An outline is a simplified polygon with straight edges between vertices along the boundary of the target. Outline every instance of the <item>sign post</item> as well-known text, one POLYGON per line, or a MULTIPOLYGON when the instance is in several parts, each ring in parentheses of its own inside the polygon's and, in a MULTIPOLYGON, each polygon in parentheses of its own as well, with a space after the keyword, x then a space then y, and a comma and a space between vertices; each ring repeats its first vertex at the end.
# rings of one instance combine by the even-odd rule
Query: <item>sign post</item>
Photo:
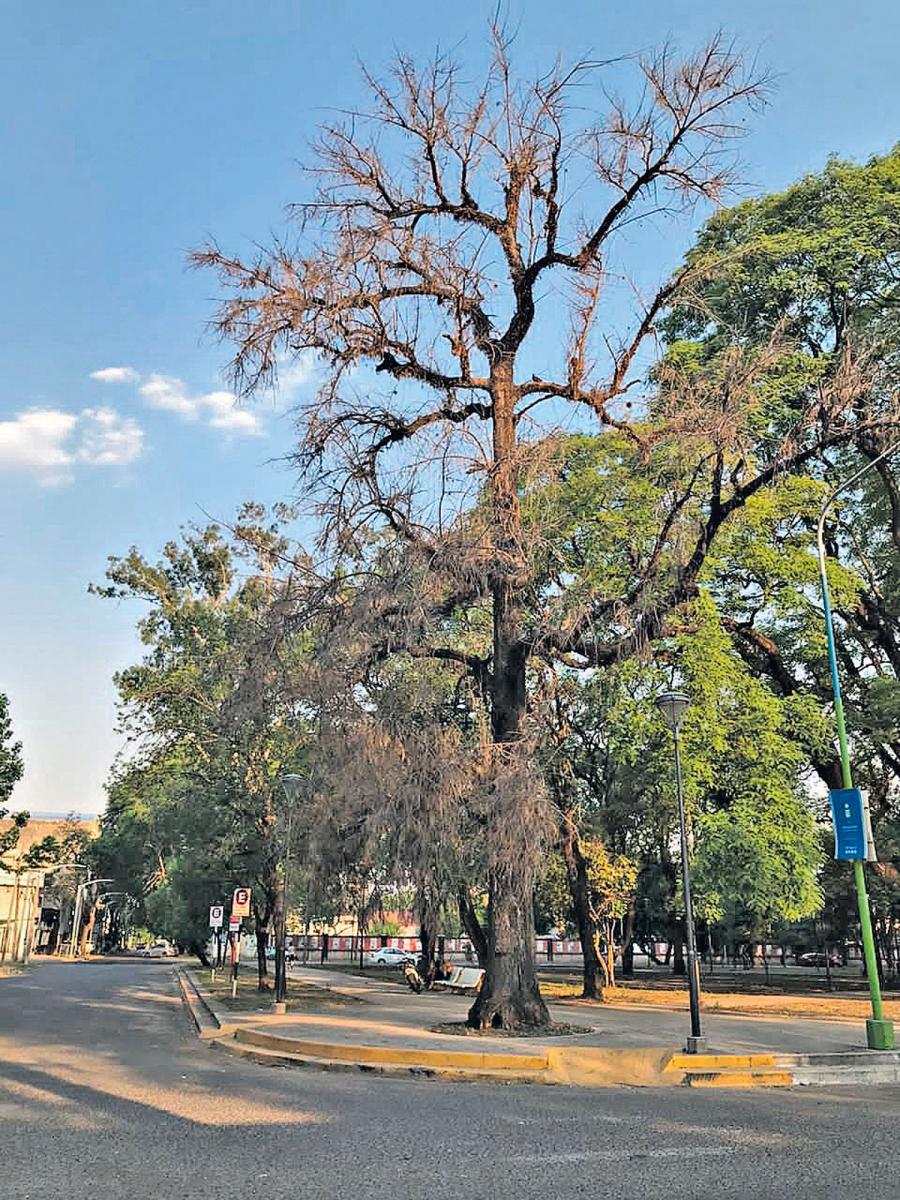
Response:
POLYGON ((232 998, 236 997, 239 965, 239 949, 241 920, 239 916, 231 915, 229 922, 229 935, 231 946, 232 998))
POLYGON ((216 955, 211 968, 211 982, 215 982, 216 974, 216 970, 220 957, 220 932, 223 924, 224 916, 224 906, 220 904, 210 906, 209 914, 209 926, 213 930, 216 944, 216 955))

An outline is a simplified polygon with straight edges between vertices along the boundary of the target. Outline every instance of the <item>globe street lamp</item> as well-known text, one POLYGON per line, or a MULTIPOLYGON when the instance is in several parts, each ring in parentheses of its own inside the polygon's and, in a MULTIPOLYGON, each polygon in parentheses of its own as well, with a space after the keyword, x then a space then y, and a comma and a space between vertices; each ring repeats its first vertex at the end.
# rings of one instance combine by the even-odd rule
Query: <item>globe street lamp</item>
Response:
POLYGON ((679 734, 681 725, 691 699, 682 692, 668 691, 658 696, 656 702, 663 719, 673 734, 680 833, 682 875, 684 898, 691 1027, 691 1034, 686 1040, 686 1053, 703 1053, 707 1047, 701 1031, 699 963, 696 948, 691 889, 687 831, 682 781, 679 734))
MULTIPOLYGON (((843 789, 854 792, 835 643, 834 627, 827 576, 824 528, 827 516, 838 497, 880 462, 900 450, 900 443, 895 443, 866 464, 831 492, 821 509, 817 526, 817 553, 826 631, 827 648, 840 753, 843 789)), ((863 858, 854 856, 853 863, 866 973, 869 982, 872 1016, 866 1023, 868 1049, 894 1049, 894 1026, 884 1015, 863 858)), ((861 844, 859 849, 865 854, 869 848, 861 844)))
POLYGON ((288 881, 290 865, 291 835, 292 816, 295 803, 299 799, 306 780, 302 775, 288 773, 279 778, 287 800, 287 823, 286 836, 282 849, 282 853, 275 904, 275 926, 276 946, 275 969, 275 994, 274 998, 275 1012, 286 1012, 287 983, 286 964, 286 926, 288 881))

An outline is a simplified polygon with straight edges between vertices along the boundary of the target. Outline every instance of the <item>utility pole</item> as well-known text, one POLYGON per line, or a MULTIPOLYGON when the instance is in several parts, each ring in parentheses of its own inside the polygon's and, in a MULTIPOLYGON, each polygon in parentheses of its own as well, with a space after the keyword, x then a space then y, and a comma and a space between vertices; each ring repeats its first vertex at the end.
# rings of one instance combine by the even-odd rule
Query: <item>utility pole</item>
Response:
POLYGON ((683 693, 669 691, 658 696, 656 703, 665 722, 671 730, 673 735, 680 836, 682 875, 684 899, 691 1029, 685 1048, 687 1053, 703 1053, 706 1049, 706 1041, 702 1035, 700 1003, 700 979, 692 901, 688 837, 682 778, 679 735, 682 722, 691 699, 683 693))
POLYGON ((274 1007, 276 1012, 285 1012, 287 995, 286 944, 286 926, 289 897, 289 882, 291 851, 292 819, 294 806, 305 784, 304 776, 297 774, 285 774, 280 779, 287 801, 286 835, 282 847, 282 856, 279 868, 274 917, 276 942, 274 1007))
MULTIPOLYGON (((875 466, 900 448, 900 444, 896 443, 873 459, 832 491, 822 507, 817 524, 817 554, 826 631, 827 647, 844 789, 853 789, 852 775, 835 640, 834 626, 827 575, 827 566, 824 532, 825 521, 839 495, 850 487, 875 466)), ((894 1031, 892 1022, 884 1017, 882 998, 865 874, 864 859, 855 858, 853 864, 865 965, 869 983, 872 1017, 866 1021, 867 1044, 870 1049, 894 1049, 894 1031)))

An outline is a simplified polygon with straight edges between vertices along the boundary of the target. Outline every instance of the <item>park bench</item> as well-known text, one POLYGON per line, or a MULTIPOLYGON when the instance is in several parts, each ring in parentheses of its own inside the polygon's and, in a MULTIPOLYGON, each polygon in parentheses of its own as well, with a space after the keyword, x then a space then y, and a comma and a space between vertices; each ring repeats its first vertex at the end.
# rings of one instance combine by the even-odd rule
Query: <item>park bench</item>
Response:
POLYGON ((435 980, 431 988, 445 988, 453 992, 478 992, 484 976, 484 970, 474 967, 465 967, 459 966, 454 968, 450 978, 446 980, 435 980))

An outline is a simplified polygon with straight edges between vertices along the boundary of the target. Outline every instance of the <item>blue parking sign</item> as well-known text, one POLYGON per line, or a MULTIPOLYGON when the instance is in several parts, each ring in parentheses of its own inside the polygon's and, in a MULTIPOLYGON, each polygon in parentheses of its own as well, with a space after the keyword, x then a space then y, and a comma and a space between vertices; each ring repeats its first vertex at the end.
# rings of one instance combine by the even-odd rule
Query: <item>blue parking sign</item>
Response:
POLYGON ((856 788, 833 789, 829 794, 835 833, 835 860, 866 860, 866 833, 862 792, 856 788))

